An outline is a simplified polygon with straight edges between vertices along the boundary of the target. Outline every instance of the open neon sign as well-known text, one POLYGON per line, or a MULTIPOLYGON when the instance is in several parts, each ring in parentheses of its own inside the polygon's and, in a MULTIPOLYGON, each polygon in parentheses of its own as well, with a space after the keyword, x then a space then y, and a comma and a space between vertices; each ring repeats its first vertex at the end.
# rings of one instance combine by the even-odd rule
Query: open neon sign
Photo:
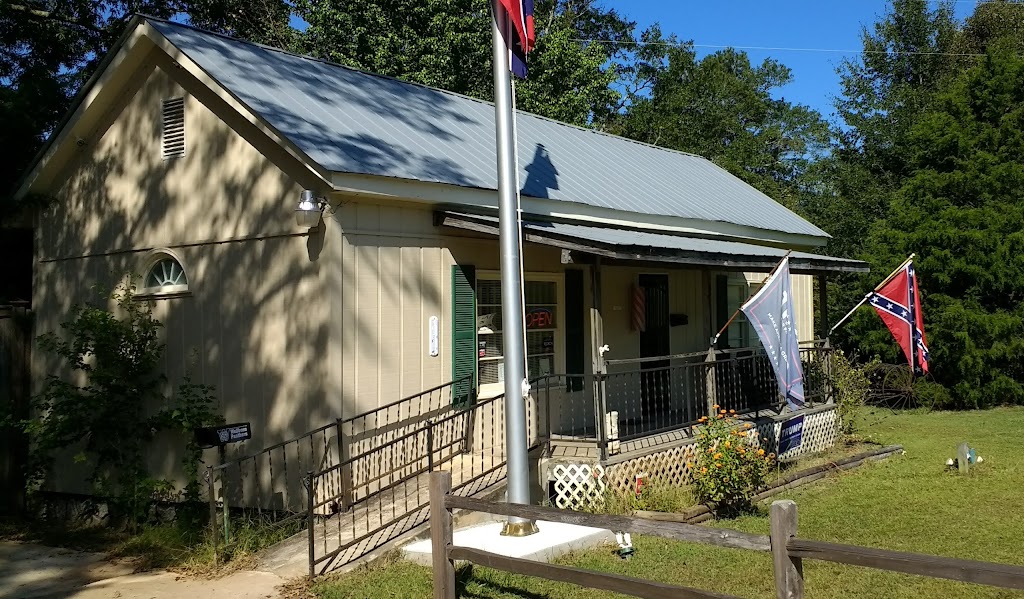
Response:
POLYGON ((554 316, 551 309, 547 308, 535 308, 526 313, 526 329, 554 328, 554 316))

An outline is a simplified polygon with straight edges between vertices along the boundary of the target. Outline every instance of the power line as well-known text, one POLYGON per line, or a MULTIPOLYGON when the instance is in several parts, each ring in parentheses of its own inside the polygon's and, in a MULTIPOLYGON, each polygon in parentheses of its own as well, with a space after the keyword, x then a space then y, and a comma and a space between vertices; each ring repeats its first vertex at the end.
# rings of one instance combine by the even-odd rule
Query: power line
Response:
POLYGON ((862 54, 904 55, 973 57, 985 57, 985 54, 972 53, 922 52, 907 51, 903 52, 892 52, 880 50, 852 50, 817 48, 786 47, 697 44, 682 42, 658 42, 624 41, 601 39, 574 38, 569 41, 580 42, 643 46, 648 45, 657 45, 673 47, 687 47, 711 49, 728 49, 770 51, 808 52, 817 53, 862 54))

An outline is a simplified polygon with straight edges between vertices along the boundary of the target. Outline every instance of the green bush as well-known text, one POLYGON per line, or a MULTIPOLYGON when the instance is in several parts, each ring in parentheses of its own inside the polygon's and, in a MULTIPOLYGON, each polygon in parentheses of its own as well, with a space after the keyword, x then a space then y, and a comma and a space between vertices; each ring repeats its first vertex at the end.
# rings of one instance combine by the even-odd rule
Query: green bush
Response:
POLYGON ((116 311, 90 305, 76 306, 71 319, 61 325, 63 337, 51 332, 39 337, 39 349, 58 357, 72 372, 69 378, 50 373, 41 393, 32 399, 32 417, 15 424, 30 436, 29 491, 40 487, 59 450, 77 449, 74 461, 85 473, 95 495, 108 501, 112 515, 123 518, 133 527, 146 519, 155 501, 198 500, 198 466, 200 451, 193 440, 192 428, 219 422, 211 387, 197 384, 186 378, 170 396, 166 392, 166 377, 159 371, 164 347, 157 336, 162 324, 154 318, 148 305, 134 301, 134 286, 126 279, 111 295, 117 306, 116 311), (145 456, 154 437, 164 431, 175 433, 185 448, 184 469, 190 481, 185 490, 177 491, 169 481, 153 477, 146 468, 145 456))
POLYGON ((951 393, 942 385, 930 380, 919 378, 913 384, 913 391, 917 405, 933 409, 946 409, 957 407, 951 393))
POLYGON ((699 502, 713 504, 720 515, 733 515, 750 507, 752 497, 766 483, 774 462, 774 455, 757 446, 752 440, 757 434, 749 423, 741 424, 723 409, 713 418, 702 417, 697 436, 697 448, 696 463, 689 464, 691 472, 691 483, 695 497, 699 502))
POLYGON ((856 419, 861 407, 866 403, 870 393, 872 384, 867 374, 880 361, 877 357, 867 364, 862 366, 858 366, 851 362, 841 350, 837 350, 829 356, 830 366, 829 370, 832 381, 839 420, 840 432, 845 435, 853 435, 856 431, 856 419))

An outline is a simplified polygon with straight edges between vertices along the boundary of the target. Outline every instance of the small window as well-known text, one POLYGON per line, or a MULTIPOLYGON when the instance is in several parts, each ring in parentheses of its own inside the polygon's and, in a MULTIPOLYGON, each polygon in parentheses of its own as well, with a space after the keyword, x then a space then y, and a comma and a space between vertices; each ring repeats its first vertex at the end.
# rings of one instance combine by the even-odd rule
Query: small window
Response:
MULTIPOLYGON (((557 285, 554 281, 526 280, 524 285, 527 365, 527 378, 535 378, 555 373, 556 340, 558 325, 556 318, 558 312, 557 285)), ((504 383, 503 345, 501 319, 501 281, 494 279, 479 279, 477 283, 477 300, 478 380, 481 385, 504 383)))
POLYGON ((141 293, 148 295, 179 293, 188 291, 188 280, 184 268, 176 258, 167 254, 157 254, 151 262, 144 277, 141 293))
POLYGON ((729 348, 747 348, 755 345, 759 342, 755 332, 743 312, 736 312, 742 304, 748 300, 752 294, 756 292, 761 284, 751 284, 744 278, 729 278, 727 289, 728 294, 727 299, 728 317, 735 313, 736 317, 727 330, 727 342, 729 348))
POLYGON ((184 97, 162 100, 162 132, 161 143, 163 160, 185 156, 186 148, 184 122, 184 97))

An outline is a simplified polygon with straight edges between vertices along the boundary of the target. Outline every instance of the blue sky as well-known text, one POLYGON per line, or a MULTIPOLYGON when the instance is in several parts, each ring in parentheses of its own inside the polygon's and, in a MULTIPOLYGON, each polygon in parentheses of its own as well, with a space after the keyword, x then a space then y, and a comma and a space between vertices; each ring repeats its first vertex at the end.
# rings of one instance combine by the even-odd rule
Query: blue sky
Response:
MULTIPOLYGON (((692 40, 695 44, 841 50, 858 50, 862 26, 870 26, 887 11, 887 0, 730 0, 708 1, 680 0, 605 0, 605 6, 614 8, 627 18, 637 21, 638 31, 659 21, 665 34, 674 33, 682 40, 692 40)), ((793 70, 794 82, 782 89, 778 95, 792 102, 808 105, 828 117, 833 114, 832 98, 840 93, 839 80, 835 70, 843 58, 856 56, 850 53, 771 50, 745 50, 755 64, 771 56, 793 70)), ((961 18, 973 11, 974 1, 961 1, 955 4, 957 16, 961 18)), ((698 48, 699 55, 715 52, 714 48, 698 48)))

